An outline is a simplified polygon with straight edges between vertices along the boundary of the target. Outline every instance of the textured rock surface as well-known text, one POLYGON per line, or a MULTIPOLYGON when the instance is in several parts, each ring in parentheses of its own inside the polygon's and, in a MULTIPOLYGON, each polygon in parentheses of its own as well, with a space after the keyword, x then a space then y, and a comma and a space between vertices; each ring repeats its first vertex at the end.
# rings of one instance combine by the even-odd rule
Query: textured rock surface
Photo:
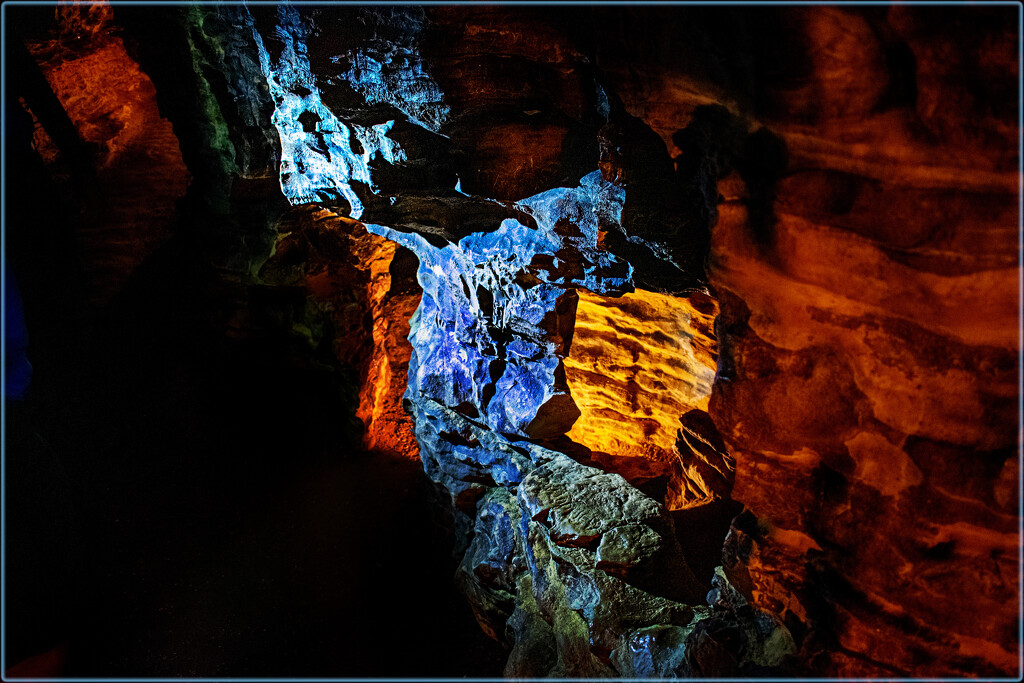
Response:
MULTIPOLYGON (((865 18, 841 11, 814 16, 807 34, 831 43, 815 76, 823 100, 816 132, 784 131, 793 170, 778 186, 771 231, 759 237, 740 202, 727 202, 714 233, 712 280, 721 298, 721 359, 710 411, 737 462, 734 495, 764 520, 768 530, 757 540, 750 572, 758 604, 831 632, 821 644, 824 670, 865 675, 942 675, 1009 672, 1017 667, 1016 625, 1018 525, 1016 492, 1000 482, 1017 480, 1017 376, 1016 159, 974 139, 965 153, 960 130, 923 142, 920 131, 951 124, 927 110, 940 87, 943 101, 998 97, 999 80, 939 84, 929 75, 940 33, 909 44, 920 73, 918 101, 874 115, 868 110, 887 78, 883 43, 873 36, 865 18), (855 91, 845 75, 861 73, 855 91)), ((888 18, 893 31, 905 35, 926 20, 895 9, 888 18)), ((998 131, 1004 124, 996 111, 972 118, 976 130, 998 131)), ((942 70, 965 68, 975 57, 956 52, 943 58, 942 70)), ((1010 151, 1015 134, 1002 138, 1010 151)), ((997 46, 999 33, 986 33, 997 46)))
POLYGON ((213 7, 166 11, 167 31, 118 8, 138 36, 140 64, 150 73, 195 179, 189 199, 207 214, 212 254, 243 292, 241 309, 267 295, 283 326, 316 357, 354 370, 367 447, 419 452, 425 470, 451 504, 461 585, 485 631, 510 645, 507 676, 738 676, 785 672, 873 676, 1013 673, 1017 664, 1018 435, 1016 39, 1012 9, 971 7, 543 8, 333 8, 213 7), (673 524, 733 500, 747 507, 733 522, 708 600, 678 542, 702 530, 673 524))
MULTIPOLYGON (((98 5, 92 9, 62 7, 49 34, 36 36, 26 42, 33 57, 91 155, 97 171, 91 181, 107 199, 98 205, 81 206, 76 236, 89 297, 94 304, 102 305, 117 293, 140 264, 170 237, 175 204, 185 193, 189 177, 170 123, 158 111, 154 86, 127 52, 116 26, 112 24, 110 6, 98 5)), ((52 172, 58 176, 68 172, 74 162, 66 157, 71 150, 60 150, 37 119, 36 146, 52 172)))
POLYGON ((412 436, 409 418, 398 401, 407 381, 406 369, 411 350, 407 341, 408 319, 419 299, 410 272, 401 270, 401 257, 398 264, 394 263, 398 245, 366 232, 361 223, 307 203, 289 211, 277 227, 280 234, 273 254, 261 268, 255 291, 263 293, 250 300, 249 309, 233 322, 240 328, 283 328, 305 351, 329 366, 336 361, 343 368, 351 368, 360 387, 356 414, 364 428, 362 443, 367 450, 386 450, 415 458, 418 449, 412 436), (271 322, 250 319, 254 315, 266 315, 267 309, 279 318, 271 322))
POLYGON ((565 362, 567 382, 581 416, 567 435, 592 451, 592 460, 635 481, 660 476, 667 478, 669 490, 665 503, 671 510, 691 507, 728 494, 732 465, 717 452, 700 446, 715 433, 713 425, 705 424, 688 440, 680 438, 680 417, 687 412, 706 413, 717 361, 717 341, 713 328, 717 305, 714 299, 698 291, 682 297, 639 290, 619 297, 607 297, 580 290, 571 351, 565 362), (715 478, 697 473, 700 463, 720 474, 715 478))
POLYGON ((595 173, 584 178, 579 189, 556 189, 517 203, 535 227, 527 227, 516 219, 506 219, 495 232, 471 234, 456 243, 436 248, 424 237, 370 224, 372 230, 410 248, 420 260, 419 281, 424 290, 424 300, 412 325, 413 355, 409 396, 415 404, 421 395, 450 406, 471 404, 483 422, 499 433, 542 438, 565 434, 579 414, 566 388, 563 359, 570 341, 576 298, 572 285, 619 293, 629 286, 630 265, 597 251, 597 234, 603 222, 607 225, 617 221, 622 193, 595 173))

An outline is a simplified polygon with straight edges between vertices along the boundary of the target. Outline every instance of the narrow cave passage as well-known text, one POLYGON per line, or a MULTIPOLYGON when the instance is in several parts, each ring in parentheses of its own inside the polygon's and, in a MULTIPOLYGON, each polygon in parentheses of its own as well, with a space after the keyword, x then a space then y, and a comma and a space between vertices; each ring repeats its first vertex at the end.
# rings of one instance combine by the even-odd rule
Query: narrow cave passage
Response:
POLYGON ((35 385, 26 402, 8 406, 8 581, 20 591, 8 594, 8 661, 12 663, 61 643, 67 650, 63 676, 235 676, 426 675, 452 677, 499 676, 504 659, 502 647, 483 635, 452 582, 451 538, 434 520, 433 491, 418 462, 382 452, 366 455, 338 416, 349 413, 336 383, 319 373, 289 366, 284 351, 270 342, 224 345, 211 336, 206 316, 211 294, 185 246, 176 240, 152 256, 89 330, 71 328, 58 346, 34 345, 35 385))

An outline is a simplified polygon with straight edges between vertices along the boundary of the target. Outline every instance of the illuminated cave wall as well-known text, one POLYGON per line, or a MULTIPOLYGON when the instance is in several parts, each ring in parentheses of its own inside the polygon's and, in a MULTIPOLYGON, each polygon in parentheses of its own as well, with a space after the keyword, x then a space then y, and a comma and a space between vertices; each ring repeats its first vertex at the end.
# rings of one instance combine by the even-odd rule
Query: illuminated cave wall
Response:
POLYGON ((717 339, 713 327, 718 308, 715 299, 700 291, 673 295, 637 289, 620 297, 602 296, 583 289, 579 294, 572 347, 565 361, 568 386, 582 416, 566 435, 591 450, 591 458, 633 480, 667 479, 669 488, 663 502, 670 510, 692 508, 728 495, 733 465, 726 454, 710 448, 714 430, 693 426, 683 431, 680 425, 707 411, 717 362, 717 339))
POLYGON ((153 82, 193 178, 188 201, 205 217, 203 243, 237 299, 224 322, 241 336, 267 316, 323 367, 351 369, 364 447, 418 458, 450 504, 460 585, 484 630, 509 646, 508 676, 851 674, 874 676, 1011 673, 1016 667, 1017 429, 1015 44, 1012 10, 971 8, 375 8, 261 8, 116 9, 133 54, 153 82), (702 514, 743 507, 726 535, 702 514), (718 532, 711 560, 693 555, 694 539, 718 532))
MULTIPOLYGON (((190 179, 171 125, 159 112, 153 83, 127 52, 108 5, 83 6, 65 5, 56 10, 55 31, 49 36, 37 35, 23 42, 45 81, 39 85, 51 89, 54 106, 63 108, 80 141, 81 149, 60 148, 49 135, 54 130, 52 117, 43 116, 50 132, 34 113, 47 112, 38 96, 20 97, 35 126, 34 145, 44 163, 59 179, 74 176, 76 184, 89 186, 100 198, 78 208, 74 241, 83 269, 84 298, 94 305, 105 305, 124 285, 126 280, 156 249, 167 242, 172 234, 176 202, 184 196, 190 179), (80 167, 89 164, 93 170, 83 174, 80 167)), ((43 240, 43 236, 20 237, 19 232, 33 230, 13 220, 8 227, 19 248, 24 240, 43 240)))

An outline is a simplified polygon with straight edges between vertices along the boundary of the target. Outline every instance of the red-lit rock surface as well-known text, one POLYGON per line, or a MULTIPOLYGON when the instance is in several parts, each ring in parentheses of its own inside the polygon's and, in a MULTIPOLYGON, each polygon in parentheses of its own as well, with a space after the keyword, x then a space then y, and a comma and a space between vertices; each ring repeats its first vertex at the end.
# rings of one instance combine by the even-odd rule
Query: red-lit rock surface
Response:
MULTIPOLYGON (((57 11, 52 39, 29 42, 28 47, 81 138, 94 156, 96 191, 93 201, 84 207, 75 231, 92 302, 102 304, 118 291, 133 272, 154 250, 170 238, 176 203, 185 193, 190 179, 170 122, 160 116, 153 84, 127 52, 111 21, 110 5, 100 4, 93 6, 66 6, 57 11)), ((36 135, 42 157, 52 165, 59 159, 59 152, 41 128, 36 135)))
MULTIPOLYGON (((798 79, 767 81, 757 121, 782 138, 788 150, 788 170, 775 186, 770 221, 750 221, 751 189, 735 173, 718 184, 723 197, 711 249, 711 282, 720 298, 720 362, 709 410, 737 462, 733 496, 760 518, 761 529, 734 532, 733 575, 741 586, 748 575, 754 602, 812 630, 803 647, 817 671, 835 675, 994 675, 1015 672, 1018 659, 1017 341, 1017 133, 1011 93, 1017 80, 1012 12, 894 7, 874 12, 824 8, 784 10, 770 19, 786 23, 792 50, 806 61, 798 79)), ((621 87, 626 104, 668 140, 699 105, 717 102, 750 115, 736 89, 692 71, 668 69, 635 88, 621 87)))

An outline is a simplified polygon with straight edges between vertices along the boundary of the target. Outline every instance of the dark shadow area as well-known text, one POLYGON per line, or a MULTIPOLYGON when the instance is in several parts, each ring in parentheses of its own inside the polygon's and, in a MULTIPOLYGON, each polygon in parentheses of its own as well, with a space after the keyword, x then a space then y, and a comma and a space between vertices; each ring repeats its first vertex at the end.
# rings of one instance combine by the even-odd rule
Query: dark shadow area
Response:
POLYGON ((704 505, 688 509, 671 511, 676 530, 676 534, 688 563, 697 579, 710 590, 715 567, 722 564, 722 544, 729 530, 731 521, 743 508, 737 501, 718 499, 704 505))
MULTIPOLYGON (((354 414, 358 385, 343 372, 326 372, 294 353, 287 338, 248 329, 229 338, 227 316, 241 297, 204 261, 202 202, 179 202, 175 238, 148 256, 109 302, 90 301, 90 291, 109 283, 84 276, 81 230, 88 207, 119 200, 101 193, 93 181, 96 161, 73 133, 53 136, 71 124, 20 42, 7 41, 21 61, 8 59, 5 231, 7 266, 22 293, 33 376, 24 400, 7 402, 6 461, 6 668, 48 651, 41 664, 17 670, 69 677, 236 676, 396 676, 499 677, 506 656, 501 645, 485 637, 455 586, 451 531, 437 522, 435 492, 418 461, 361 452, 354 414), (46 167, 33 145, 33 125, 31 109, 61 152, 57 166, 46 167)), ((53 9, 29 15, 45 27, 53 9)), ((117 263, 118 272, 131 273, 130 263, 117 263)), ((124 192, 143 186, 136 178, 124 192)))
POLYGON ((207 325, 209 289, 181 246, 173 242, 145 265, 89 332, 80 331, 72 344, 34 346, 35 382, 25 402, 8 407, 8 596, 13 596, 7 615, 9 665, 64 640, 68 645, 67 676, 498 676, 503 662, 502 648, 482 634, 452 581, 451 540, 433 522, 432 490, 418 462, 360 453, 342 427, 347 421, 341 392, 326 375, 293 367, 271 348, 221 344, 207 325))

